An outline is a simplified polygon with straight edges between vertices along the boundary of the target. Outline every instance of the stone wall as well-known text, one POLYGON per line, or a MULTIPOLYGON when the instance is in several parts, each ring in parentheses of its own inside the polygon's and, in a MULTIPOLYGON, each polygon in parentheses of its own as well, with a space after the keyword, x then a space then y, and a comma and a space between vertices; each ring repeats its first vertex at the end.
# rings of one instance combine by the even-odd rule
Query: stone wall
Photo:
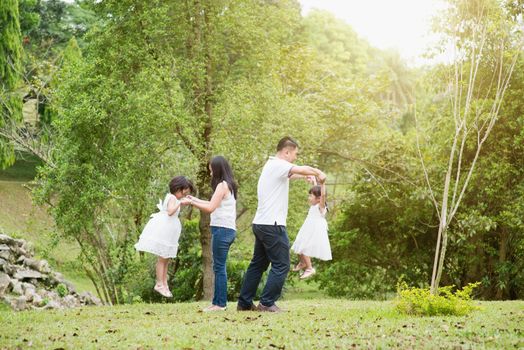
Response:
POLYGON ((0 299, 18 311, 30 309, 56 309, 77 307, 87 305, 102 305, 101 301, 89 292, 77 293, 73 284, 63 278, 60 273, 52 271, 47 261, 35 259, 33 249, 29 242, 19 239, 15 239, 4 234, 0 234, 0 299))

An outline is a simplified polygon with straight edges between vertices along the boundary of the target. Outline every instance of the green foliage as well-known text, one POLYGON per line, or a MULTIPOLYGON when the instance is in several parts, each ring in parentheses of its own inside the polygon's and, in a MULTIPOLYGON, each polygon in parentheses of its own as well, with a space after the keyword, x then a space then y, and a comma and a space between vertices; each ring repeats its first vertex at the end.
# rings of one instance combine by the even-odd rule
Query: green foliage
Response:
MULTIPOLYGON (((89 45, 82 58, 75 54, 71 64, 66 59, 59 75, 60 84, 53 96, 57 116, 51 125, 56 133, 53 161, 56 165, 43 168, 40 174, 39 199, 53 203, 53 216, 65 236, 81 241, 84 262, 93 267, 92 275, 104 281, 99 286, 113 303, 120 302, 119 289, 135 257, 131 249, 158 194, 172 175, 185 174, 195 180, 200 196, 206 197, 210 192, 207 162, 213 154, 221 153, 230 158, 241 186, 241 207, 253 209, 258 170, 281 136, 288 133, 312 147, 317 143, 312 136, 315 130, 301 127, 314 113, 301 96, 283 93, 284 86, 294 84, 292 79, 282 83, 278 71, 295 64, 287 56, 288 48, 298 44, 300 14, 294 1, 276 5, 257 2, 231 1, 226 4, 211 2, 185 4, 179 3, 146 3, 128 0, 121 2, 103 2, 92 5, 99 15, 110 13, 113 19, 100 28, 96 28, 88 35, 89 45), (194 29, 187 19, 188 15, 198 17, 194 29), (251 132, 255 127, 259 131, 256 135, 251 132), (130 8, 134 16, 126 16, 130 8), (201 20, 213 24, 206 27, 201 20), (198 36, 196 30, 207 34, 198 36)), ((202 285, 196 266, 197 251, 190 251, 190 260, 181 262, 180 276, 184 282, 176 298, 200 296, 202 285)), ((200 231, 204 264, 210 264, 208 231, 200 231)))
POLYGON ((62 283, 59 283, 55 289, 58 294, 60 297, 64 297, 69 293, 66 285, 62 283))
MULTIPOLYGON (((22 104, 22 100, 18 90, 20 88, 21 72, 21 61, 22 51, 18 4, 18 0, 5 0, 0 5, 0 128, 9 127, 12 122, 19 123, 21 119, 22 104)), ((14 163, 15 159, 15 155, 13 145, 4 137, 0 135, 0 169, 4 169, 14 163)))
MULTIPOLYGON (((230 160, 240 185, 239 232, 248 226, 256 204, 256 185, 260 169, 280 137, 288 133, 301 143, 299 163, 317 166, 329 172, 328 191, 330 236, 334 261, 319 263, 315 278, 330 295, 354 298, 386 298, 394 292, 396 282, 401 276, 411 285, 426 286, 429 278, 438 218, 431 205, 416 149, 415 112, 417 116, 424 161, 436 191, 450 153, 446 141, 454 131, 447 101, 447 64, 418 70, 409 69, 397 53, 379 51, 357 36, 351 27, 326 12, 312 11, 302 19, 297 1, 269 1, 241 0, 168 2, 128 0, 74 2, 21 0, 19 4, 23 35, 27 36, 24 70, 30 73, 26 98, 38 98, 40 122, 52 131, 45 136, 53 146, 52 164, 41 168, 35 197, 49 204, 62 238, 81 243, 81 259, 105 299, 113 302, 160 301, 152 290, 155 260, 153 256, 138 257, 132 246, 171 176, 184 173, 195 181, 201 198, 210 195, 207 162, 212 155, 223 154, 230 160), (416 94, 417 109, 412 106, 416 94)), ((480 295, 484 298, 522 298, 524 289, 523 182, 523 62, 521 58, 491 139, 486 144, 461 208, 449 228, 450 244, 443 283, 459 285, 481 280, 480 295)), ((209 238, 204 214, 182 213, 194 218, 186 222, 179 257, 170 266, 171 285, 177 301, 201 298, 204 280, 201 264, 210 262, 209 238)), ((502 27, 504 8, 491 1, 451 1, 448 13, 441 18, 445 33, 463 18, 466 38, 479 4, 486 2, 492 39, 502 27)), ((292 240, 306 216, 307 184, 291 184, 288 230, 292 240)), ((252 246, 237 250, 228 261, 229 299, 236 299, 252 246)), ((488 65, 479 70, 479 96, 487 96, 492 67, 488 65)), ((465 145, 464 165, 472 160, 476 138, 472 132, 465 145)), ((476 100, 473 110, 488 103, 490 99, 476 100)), ((493 59, 493 46, 488 45, 485 54, 493 59)), ((513 8, 510 14, 518 16, 518 9, 513 8)))
POLYGON ((467 284, 463 289, 452 292, 454 286, 448 286, 439 288, 437 294, 432 294, 429 288, 409 288, 405 282, 398 284, 398 294, 396 302, 396 309, 402 313, 410 315, 429 316, 449 315, 462 316, 469 314, 471 311, 479 309, 471 300, 471 295, 474 289, 480 285, 480 282, 467 284))

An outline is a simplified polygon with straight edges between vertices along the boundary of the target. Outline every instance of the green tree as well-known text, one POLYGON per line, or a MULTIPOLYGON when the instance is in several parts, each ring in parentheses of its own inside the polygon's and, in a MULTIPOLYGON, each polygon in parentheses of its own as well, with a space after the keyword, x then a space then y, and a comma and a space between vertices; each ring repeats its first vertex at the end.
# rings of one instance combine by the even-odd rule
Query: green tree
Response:
MULTIPOLYGON (((22 46, 19 19, 18 4, 18 0, 7 0, 0 3, 0 82, 1 86, 0 95, 0 128, 9 127, 12 122, 20 122, 21 118, 21 114, 22 100, 17 89, 20 87, 22 46)), ((13 145, 3 137, 0 137, 0 168, 5 168, 13 164, 15 158, 13 145)))
POLYGON ((473 174, 483 146, 497 121, 502 103, 523 44, 518 28, 518 22, 508 16, 501 4, 497 1, 487 0, 470 1, 454 0, 446 11, 441 28, 449 44, 453 46, 456 56, 452 65, 443 68, 443 79, 451 89, 442 93, 450 100, 449 109, 451 113, 444 125, 444 132, 450 132, 442 140, 448 155, 443 166, 445 176, 438 180, 429 178, 417 135, 417 145, 428 190, 439 219, 439 226, 431 284, 431 293, 437 293, 443 270, 448 238, 448 229, 460 206, 473 174))
MULTIPOLYGON (((56 222, 65 235, 80 244, 88 272, 104 298, 113 303, 123 302, 123 281, 131 260, 136 256, 132 247, 158 196, 173 175, 186 174, 194 178, 201 197, 210 195, 207 162, 213 154, 222 153, 231 159, 241 186, 241 213, 252 208, 257 172, 281 135, 289 133, 301 140, 313 140, 314 130, 302 127, 313 112, 305 100, 291 92, 294 79, 282 80, 281 72, 297 64, 290 53, 300 46, 300 12, 296 2, 267 3, 256 1, 205 1, 166 3, 126 0, 94 3, 93 8, 100 17, 109 18, 105 24, 88 35, 84 58, 65 75, 55 97, 58 116, 52 126, 56 129, 53 166, 45 167, 41 173, 40 199, 50 202, 56 222)), ((209 296, 212 291, 211 253, 208 215, 200 215, 200 237, 203 271, 197 284, 196 298, 209 296)))

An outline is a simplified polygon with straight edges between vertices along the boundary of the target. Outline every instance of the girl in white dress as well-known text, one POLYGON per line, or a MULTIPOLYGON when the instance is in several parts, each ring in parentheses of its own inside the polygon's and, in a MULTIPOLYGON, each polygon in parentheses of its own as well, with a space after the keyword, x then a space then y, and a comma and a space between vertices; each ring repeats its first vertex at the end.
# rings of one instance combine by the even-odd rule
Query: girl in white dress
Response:
POLYGON ((322 260, 331 260, 332 258, 330 245, 328 235, 328 226, 325 217, 327 211, 326 204, 326 198, 325 183, 321 182, 320 186, 315 185, 309 191, 309 195, 308 200, 310 204, 310 208, 305 221, 299 231, 291 249, 298 254, 300 261, 292 271, 299 271, 305 268, 304 272, 300 278, 305 279, 315 274, 316 270, 312 267, 311 258, 316 258, 322 260))
POLYGON ((180 211, 180 205, 189 205, 189 200, 185 196, 194 191, 192 183, 185 176, 177 176, 172 179, 169 184, 170 192, 165 197, 164 202, 160 201, 157 205, 159 212, 152 214, 150 219, 144 228, 135 246, 135 250, 148 252, 158 256, 156 267, 156 282, 154 290, 166 297, 172 297, 167 282, 167 274, 169 259, 177 256, 178 246, 181 230, 181 224, 178 216, 180 211))

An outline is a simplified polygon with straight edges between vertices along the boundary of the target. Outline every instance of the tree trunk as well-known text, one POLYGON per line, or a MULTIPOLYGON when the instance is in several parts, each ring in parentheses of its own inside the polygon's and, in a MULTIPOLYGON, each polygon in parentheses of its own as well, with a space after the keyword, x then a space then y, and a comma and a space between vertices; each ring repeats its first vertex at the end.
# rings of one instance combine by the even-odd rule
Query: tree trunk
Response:
MULTIPOLYGON (((204 11, 204 21, 205 29, 203 33, 205 56, 205 66, 206 72, 205 77, 204 100, 204 117, 205 121, 202 140, 204 148, 203 150, 204 156, 201 160, 199 175, 201 181, 199 185, 200 189, 207 189, 210 185, 210 178, 208 164, 211 154, 211 149, 213 106, 213 81, 212 56, 210 46, 211 27, 209 22, 208 11, 204 11)), ((200 231, 200 240, 202 248, 203 278, 203 299, 208 300, 212 299, 214 288, 214 274, 212 270, 211 231, 210 230, 210 215, 206 213, 201 212, 199 225, 200 231)), ((202 194, 206 194, 208 200, 211 196, 211 190, 204 190, 202 194)))
MULTIPOLYGON (((505 229, 503 227, 500 234, 499 257, 499 264, 504 264, 507 259, 507 249, 508 235, 505 229)), ((499 279, 503 278, 504 285, 502 288, 497 286, 496 294, 494 299, 500 300, 504 299, 507 295, 509 284, 509 280, 507 276, 502 276, 498 276, 499 279)))
POLYGON ((199 224, 200 232, 200 241, 202 249, 203 282, 203 293, 201 294, 204 300, 211 300, 213 295, 214 287, 214 275, 212 269, 212 262, 211 239, 211 234, 209 225, 210 221, 210 215, 206 213, 201 213, 199 224))
POLYGON ((438 264, 437 272, 434 285, 432 290, 433 294, 437 294, 438 293, 438 289, 442 274, 443 270, 443 265, 444 263, 447 246, 447 240, 448 236, 447 232, 447 228, 446 226, 443 230, 442 235, 442 245, 440 253, 440 258, 438 264))

